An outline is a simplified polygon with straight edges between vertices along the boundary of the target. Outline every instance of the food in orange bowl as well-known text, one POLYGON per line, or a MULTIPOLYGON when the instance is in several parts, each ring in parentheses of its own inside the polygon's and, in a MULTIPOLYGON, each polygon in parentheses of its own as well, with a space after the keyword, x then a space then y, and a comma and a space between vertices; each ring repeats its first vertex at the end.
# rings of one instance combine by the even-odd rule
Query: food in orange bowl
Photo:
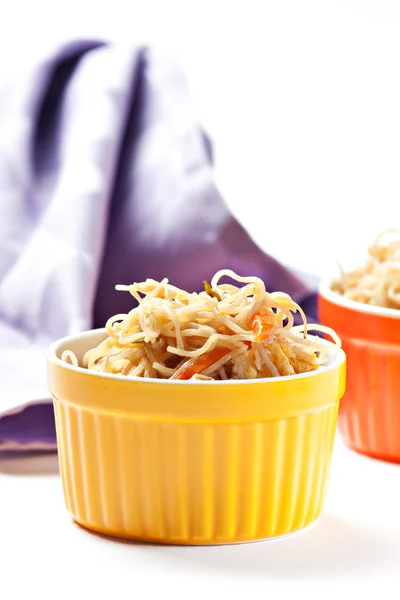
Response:
POLYGON ((348 374, 346 392, 342 401, 338 421, 339 430, 347 445, 362 453, 389 461, 400 462, 400 298, 400 235, 392 230, 380 235, 369 249, 369 254, 366 263, 347 273, 342 271, 339 278, 321 282, 319 290, 319 315, 321 323, 333 327, 342 340, 348 363, 348 374))
POLYGON ((290 533, 314 521, 322 510, 328 479, 338 406, 345 386, 345 357, 343 351, 334 344, 309 335, 305 326, 293 327, 293 312, 300 309, 285 293, 268 294, 259 278, 241 278, 229 271, 221 271, 201 294, 192 294, 171 286, 166 279, 159 283, 151 280, 125 287, 139 303, 130 313, 111 318, 105 329, 81 333, 56 342, 48 351, 48 378, 55 409, 61 475, 67 507, 75 520, 90 529, 114 536, 167 543, 192 544, 213 544, 258 540, 290 533), (219 283, 224 274, 238 281, 243 287, 219 283))

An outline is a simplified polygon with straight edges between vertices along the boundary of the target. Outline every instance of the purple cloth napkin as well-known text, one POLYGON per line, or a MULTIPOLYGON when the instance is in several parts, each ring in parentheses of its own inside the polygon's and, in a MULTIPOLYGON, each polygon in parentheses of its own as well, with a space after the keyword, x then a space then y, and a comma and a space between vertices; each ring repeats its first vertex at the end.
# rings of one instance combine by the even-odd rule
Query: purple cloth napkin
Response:
POLYGON ((261 251, 234 217, 220 195, 213 180, 210 144, 199 126, 182 75, 169 57, 153 49, 119 47, 88 41, 65 46, 30 68, 0 93, 0 444, 0 448, 56 448, 54 420, 46 385, 44 350, 49 343, 62 336, 104 324, 110 315, 131 309, 129 295, 115 292, 114 284, 167 277, 177 286, 199 292, 203 279, 209 279, 219 268, 230 268, 241 274, 261 276, 270 290, 280 289, 292 295, 315 319, 315 295, 304 282, 274 259, 261 251))

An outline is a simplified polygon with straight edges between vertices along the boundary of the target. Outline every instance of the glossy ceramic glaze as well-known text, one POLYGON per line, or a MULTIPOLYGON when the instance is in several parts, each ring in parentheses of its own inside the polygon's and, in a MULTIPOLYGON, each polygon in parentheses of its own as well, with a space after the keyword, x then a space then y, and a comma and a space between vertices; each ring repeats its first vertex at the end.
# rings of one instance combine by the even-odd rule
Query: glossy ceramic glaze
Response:
POLYGON ((62 339, 48 351, 48 380, 54 403, 61 474, 67 508, 77 522, 95 531, 114 536, 165 543, 186 544, 215 544, 250 541, 278 536, 303 528, 319 516, 324 502, 335 432, 338 406, 345 388, 345 357, 343 352, 332 351, 331 364, 312 373, 295 376, 252 381, 203 382, 166 381, 97 374, 60 361, 61 352, 69 347, 80 357, 105 337, 104 329, 62 339))
POLYGON ((400 462, 400 310, 371 306, 349 300, 332 291, 328 282, 322 282, 319 291, 319 316, 322 323, 333 328, 341 338, 348 362, 348 372, 346 390, 339 413, 338 427, 347 445, 356 450, 365 454, 390 461, 400 462))

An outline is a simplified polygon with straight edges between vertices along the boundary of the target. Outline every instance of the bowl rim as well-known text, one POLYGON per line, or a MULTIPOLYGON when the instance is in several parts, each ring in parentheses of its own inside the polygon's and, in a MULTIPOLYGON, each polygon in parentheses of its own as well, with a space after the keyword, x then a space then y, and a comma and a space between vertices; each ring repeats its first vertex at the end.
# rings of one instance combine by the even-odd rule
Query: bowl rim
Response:
POLYGON ((349 299, 342 296, 333 290, 331 286, 333 279, 323 279, 319 282, 318 289, 319 295, 333 304, 355 311, 366 314, 385 317, 393 319, 400 319, 400 309, 377 306, 366 304, 349 299))
MULTIPOLYGON (((342 348, 336 347, 336 353, 334 358, 330 364, 326 366, 323 365, 316 370, 298 374, 276 377, 253 379, 236 380, 232 379, 228 380, 213 380, 213 381, 165 379, 148 378, 115 374, 105 373, 89 370, 79 366, 77 367, 58 358, 57 353, 60 347, 71 342, 106 333, 105 327, 83 331, 78 333, 65 336, 53 342, 48 348, 46 354, 46 358, 49 363, 74 373, 106 379, 113 381, 136 382, 158 385, 204 385, 209 386, 220 385, 256 385, 299 380, 314 377, 338 368, 346 360, 346 356, 342 348)), ((334 350, 336 344, 328 342, 334 350)))

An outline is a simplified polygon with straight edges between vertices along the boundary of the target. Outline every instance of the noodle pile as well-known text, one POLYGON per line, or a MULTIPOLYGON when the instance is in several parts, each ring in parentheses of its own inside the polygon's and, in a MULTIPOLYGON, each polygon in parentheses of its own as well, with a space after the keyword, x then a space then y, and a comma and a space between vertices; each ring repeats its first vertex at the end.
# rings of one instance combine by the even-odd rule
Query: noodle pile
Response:
POLYGON ((400 308, 400 232, 392 229, 380 234, 368 250, 368 257, 364 265, 350 272, 344 272, 341 268, 341 276, 334 281, 332 285, 333 290, 347 298, 361 303, 390 308, 400 308))
MULTIPOLYGON (((297 374, 314 370, 326 362, 327 349, 333 345, 317 337, 307 335, 306 319, 302 310, 287 294, 280 292, 268 293, 262 280, 257 277, 241 277, 229 270, 221 270, 213 277, 211 284, 204 282, 205 292, 190 293, 173 286, 165 278, 160 282, 150 279, 140 283, 116 286, 117 290, 128 291, 139 304, 127 314, 118 314, 110 318, 106 324, 107 338, 84 355, 81 366, 100 372, 150 378, 218 380, 235 379, 253 379, 297 374), (293 313, 301 313, 303 325, 295 327, 293 313), (244 285, 240 286, 219 282, 224 276, 244 285)), ((331 329, 314 324, 311 329, 328 333, 340 347, 340 340, 331 329)), ((62 354, 62 359, 78 366, 78 359, 69 349, 62 354)))

